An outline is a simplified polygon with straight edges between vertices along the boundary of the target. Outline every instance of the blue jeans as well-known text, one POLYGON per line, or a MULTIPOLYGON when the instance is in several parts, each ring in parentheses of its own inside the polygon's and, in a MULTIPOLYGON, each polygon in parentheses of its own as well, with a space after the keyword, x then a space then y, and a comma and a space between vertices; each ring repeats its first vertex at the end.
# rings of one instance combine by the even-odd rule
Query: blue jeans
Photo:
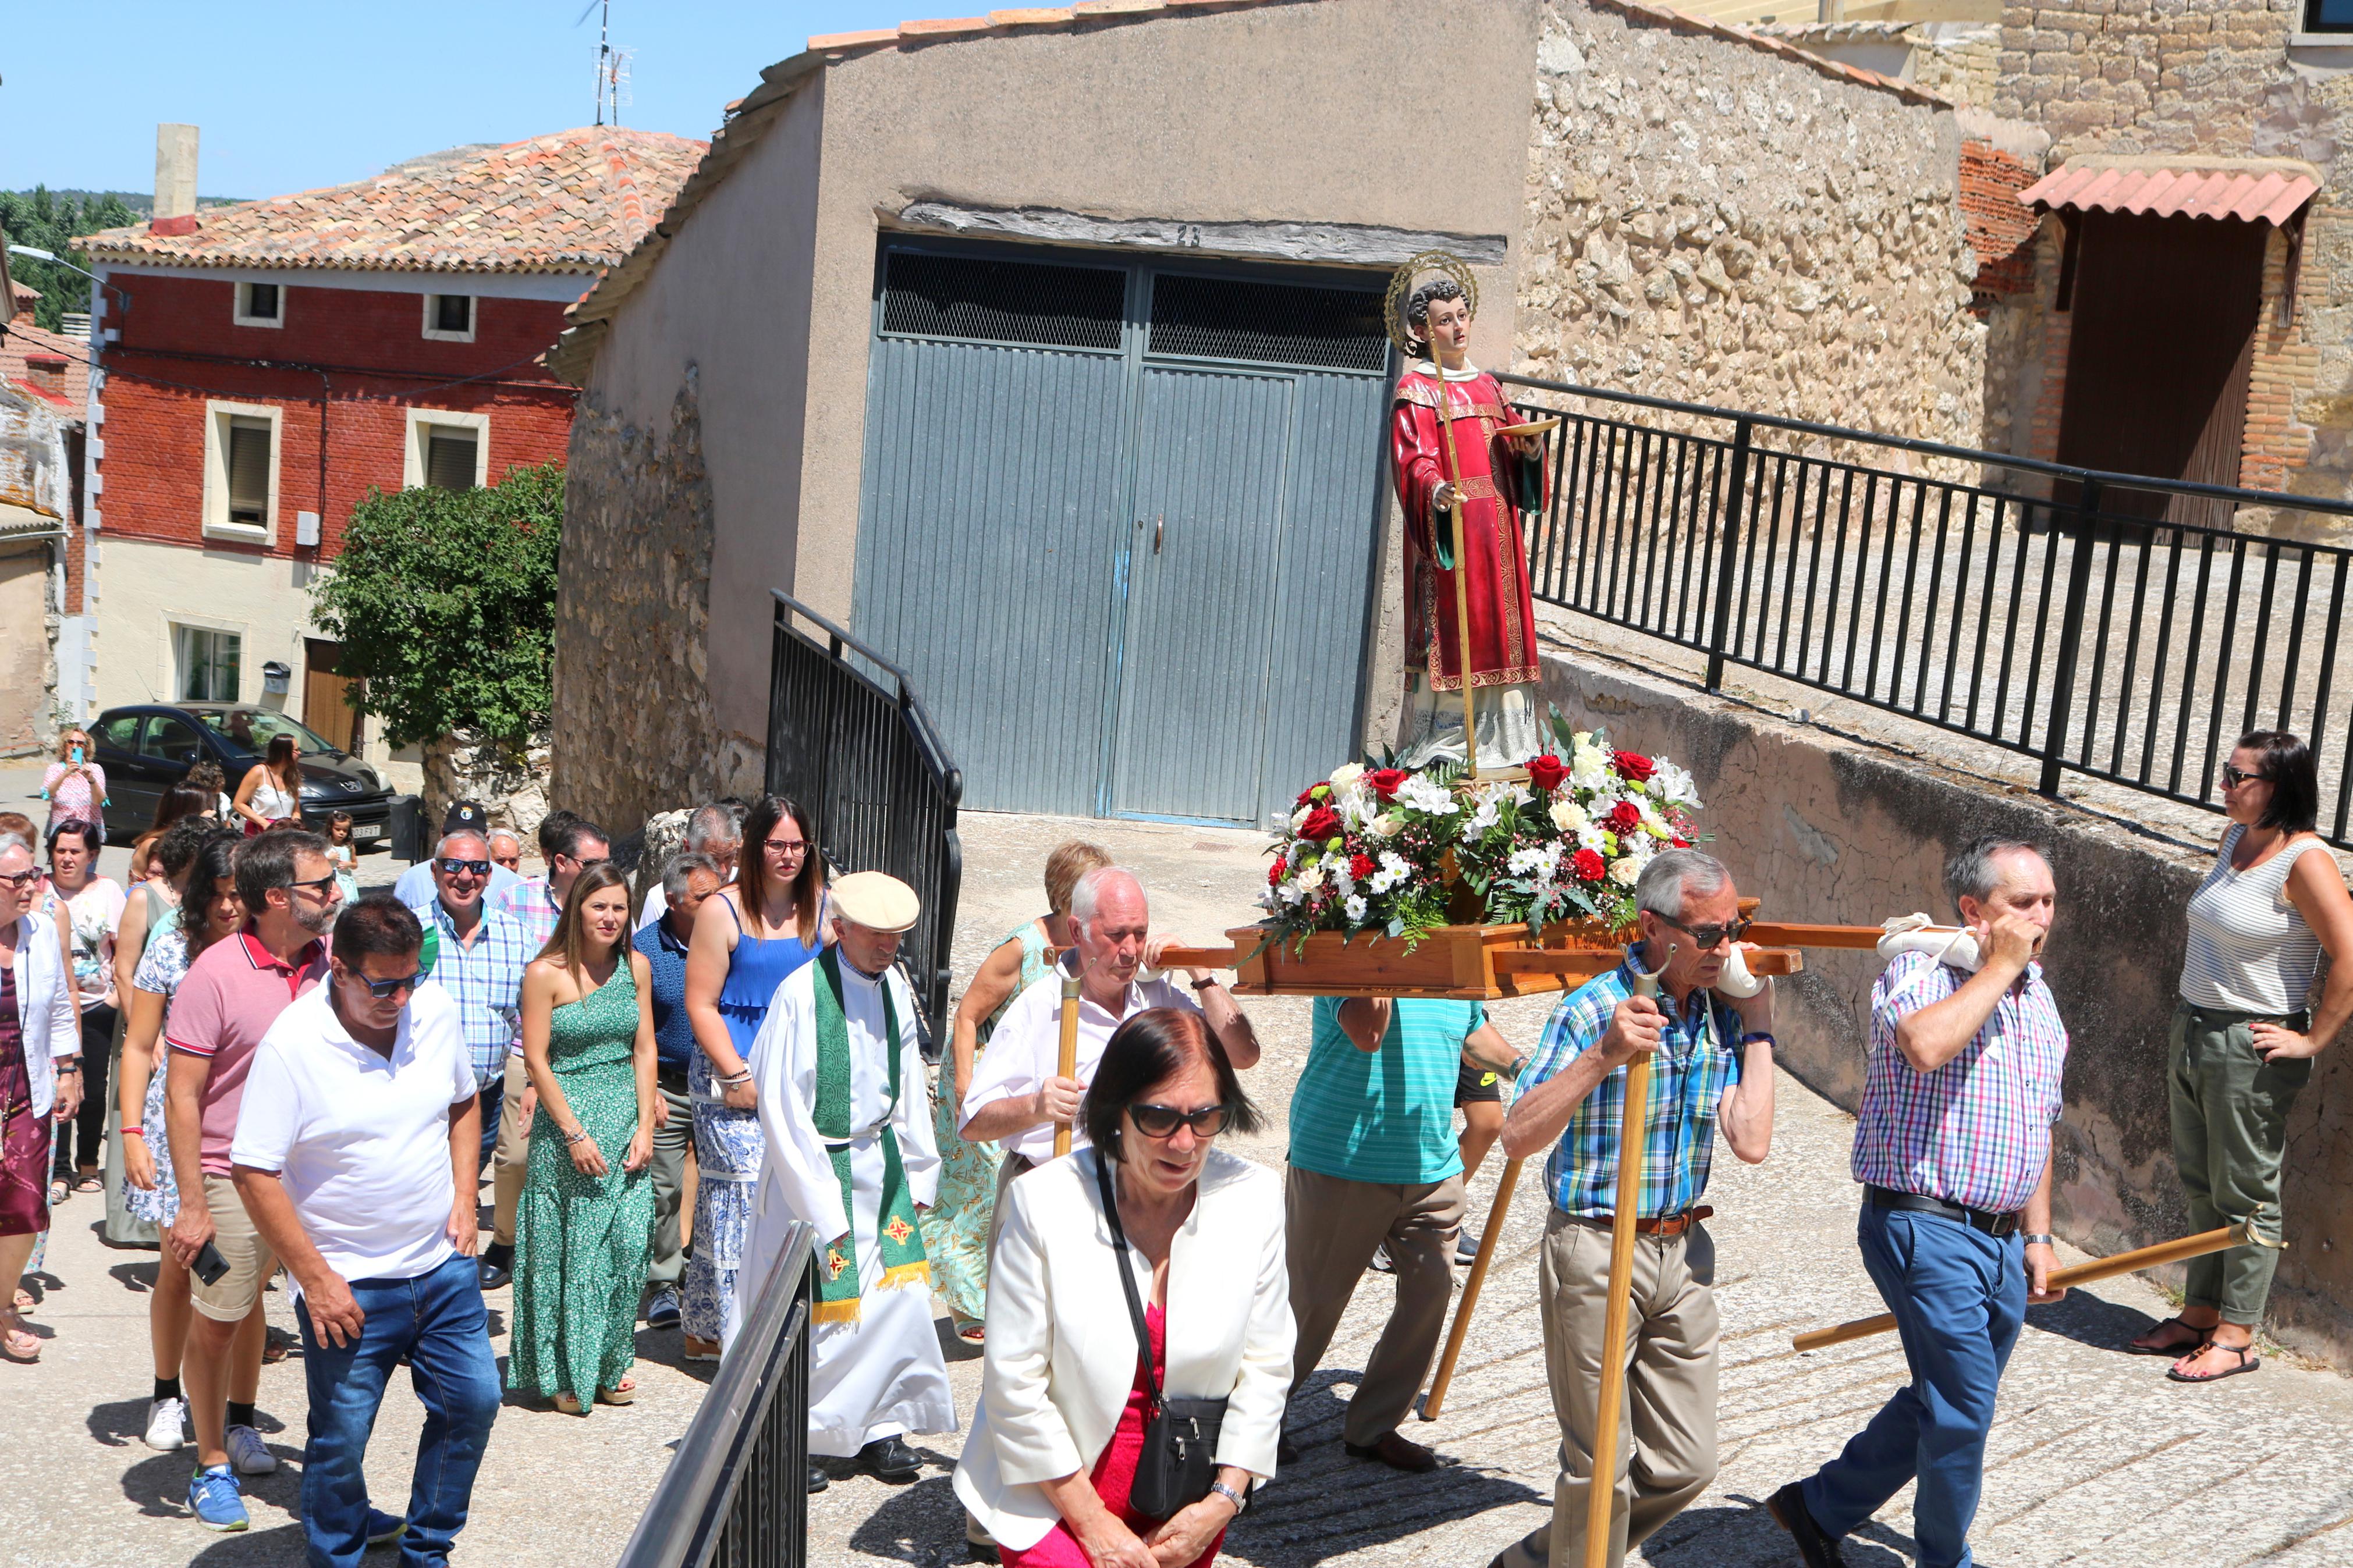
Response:
POLYGON ((401 1542, 401 1568, 442 1568, 467 1516, 470 1493, 501 1396, 475 1260, 460 1255, 417 1279, 351 1280, 350 1288, 365 1318, 358 1342, 333 1347, 315 1333, 305 1302, 297 1302, 309 1395, 309 1425, 301 1490, 310 1568, 356 1568, 366 1550, 365 1516, 369 1502, 363 1468, 366 1446, 391 1374, 403 1355, 409 1359, 411 1384, 427 1411, 401 1542))
POLYGON ((1801 1484, 1805 1503, 1818 1527, 1835 1538, 1851 1532, 1915 1477, 1915 1531, 1921 1568, 1967 1568, 1972 1562, 1966 1539, 1980 1497, 1984 1447, 1992 1422, 2000 1378, 2022 1325, 2027 1293, 2020 1237, 1995 1239, 1950 1217, 1932 1213, 1877 1208, 1865 1204, 1857 1228, 1864 1266, 1896 1320, 1913 1383, 1894 1396, 1836 1458, 1801 1484))

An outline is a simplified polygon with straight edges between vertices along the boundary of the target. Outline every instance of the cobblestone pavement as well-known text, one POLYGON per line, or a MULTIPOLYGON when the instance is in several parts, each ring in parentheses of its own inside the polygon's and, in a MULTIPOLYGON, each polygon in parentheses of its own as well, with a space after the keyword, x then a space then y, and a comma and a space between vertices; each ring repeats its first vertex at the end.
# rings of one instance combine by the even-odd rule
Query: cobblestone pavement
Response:
MULTIPOLYGON (((1975 1544, 1990 1568, 2066 1563, 2194 1568, 2239 1563, 2324 1564, 2353 1558, 2353 1479, 2346 1471, 2353 1384, 2274 1358, 2258 1375, 2200 1390, 2167 1384, 2159 1361, 2125 1357, 2117 1347, 2167 1306, 2154 1287, 2126 1279, 2034 1310, 2006 1381, 1975 1544)), ((214 1537, 189 1522, 183 1506, 188 1455, 154 1455, 138 1442, 148 1378, 145 1289, 153 1255, 105 1249, 91 1230, 96 1203, 78 1197, 60 1211, 37 1327, 48 1337, 40 1366, 0 1366, 0 1563, 42 1568, 295 1563, 302 1394, 300 1354, 264 1371, 262 1429, 284 1466, 250 1487, 254 1531, 214 1537)), ((1831 1455, 1905 1375, 1892 1340, 1791 1356, 1788 1334, 1879 1309, 1853 1250, 1849 1120, 1784 1074, 1774 1155, 1757 1168, 1720 1156, 1712 1190, 1725 1325, 1721 1475, 1707 1495, 1652 1541, 1638 1561, 1691 1568, 1794 1563, 1787 1540, 1757 1507, 1762 1496, 1831 1455)), ((1413 1478, 1345 1458, 1337 1443, 1341 1404, 1388 1305, 1388 1278, 1371 1273, 1292 1421, 1308 1448, 1229 1537, 1227 1559, 1264 1568, 1345 1564, 1478 1564, 1545 1516, 1557 1438, 1545 1387, 1534 1298, 1534 1256, 1544 1205, 1535 1171, 1522 1181, 1444 1416, 1406 1427, 1449 1461, 1435 1476, 1413 1478)), ((681 1368, 675 1333, 639 1332, 638 1403, 579 1420, 515 1402, 501 1414, 456 1562, 570 1567, 614 1562, 699 1398, 706 1369, 681 1368)), ((1263 867, 1255 833, 974 814, 964 818, 966 879, 958 931, 959 973, 1042 902, 1037 880, 1046 849, 1072 834, 1096 838, 1145 875, 1158 926, 1205 938, 1242 919, 1263 867)), ((960 1516, 948 1485, 960 1438, 944 1434, 916 1440, 930 1462, 919 1481, 896 1489, 846 1473, 811 1501, 811 1563, 962 1562, 960 1516)), ((1251 1003, 1268 1053, 1250 1078, 1273 1124, 1240 1152, 1279 1165, 1289 1091, 1306 1050, 1305 1003, 1251 1003)), ((368 1467, 385 1501, 405 1491, 419 1413, 406 1394, 388 1396, 368 1467)), ((1848 1563, 1878 1568, 1914 1561, 1903 1499, 1847 1547, 1848 1563)), ((978 1394, 980 1359, 942 1328, 961 1414, 978 1394)), ((1539 999, 1496 1009, 1506 1035, 1532 1046, 1547 1008, 1539 999)), ((1498 1160, 1472 1183, 1472 1213, 1487 1212, 1498 1160)), ((494 1344, 504 1352, 506 1292, 492 1295, 494 1344)), ((370 857, 363 879, 387 878, 398 865, 370 857)), ((274 1323, 291 1329, 284 1298, 271 1297, 274 1323)))

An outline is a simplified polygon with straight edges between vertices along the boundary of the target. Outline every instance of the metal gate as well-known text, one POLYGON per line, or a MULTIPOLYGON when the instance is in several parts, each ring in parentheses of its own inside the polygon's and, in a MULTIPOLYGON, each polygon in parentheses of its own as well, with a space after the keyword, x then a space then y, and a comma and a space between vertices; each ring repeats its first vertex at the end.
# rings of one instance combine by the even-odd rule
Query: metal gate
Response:
POLYGON ((1221 822, 1261 823, 1287 808, 1299 787, 1356 753, 1375 590, 1388 353, 1377 284, 1330 278, 888 242, 878 258, 852 627, 908 672, 963 768, 966 807, 1221 822))

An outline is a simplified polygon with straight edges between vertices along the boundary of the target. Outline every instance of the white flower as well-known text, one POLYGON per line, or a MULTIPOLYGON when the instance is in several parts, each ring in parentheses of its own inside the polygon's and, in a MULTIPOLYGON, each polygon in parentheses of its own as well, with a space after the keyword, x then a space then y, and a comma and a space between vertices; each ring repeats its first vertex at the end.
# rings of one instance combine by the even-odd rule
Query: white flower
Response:
POLYGON ((1305 897, 1305 891, 1297 879, 1283 883, 1279 889, 1281 900, 1284 905, 1297 905, 1305 897))
POLYGON ((1293 884, 1303 893, 1315 890, 1324 885, 1326 874, 1321 862, 1300 870, 1293 884))
POLYGON ((1576 834, 1587 826, 1589 821, 1586 812, 1574 802, 1563 796, 1556 799, 1550 807, 1549 816, 1556 829, 1563 834, 1576 834))
POLYGON ((1579 847, 1589 849, 1606 856, 1612 851, 1612 837, 1607 830, 1596 825, 1589 823, 1577 831, 1576 835, 1579 847))
POLYGON ((1366 898, 1351 895, 1345 899, 1344 905, 1345 911, 1348 920, 1353 922, 1362 922, 1366 917, 1368 906, 1366 898))
POLYGON ((1350 763, 1335 771, 1330 776, 1329 782, 1335 791, 1345 789, 1356 784, 1362 777, 1366 770, 1358 763, 1350 763))
POLYGON ((1466 824, 1465 833, 1475 836, 1494 826, 1499 819, 1500 812, 1498 800, 1492 795, 1481 803, 1466 824))
POLYGON ((1611 880, 1624 887, 1631 888, 1638 880, 1643 868, 1643 861, 1630 855, 1613 863, 1609 868, 1609 876, 1611 880))
POLYGON ((1657 759, 1651 786, 1654 794, 1668 804, 1695 807, 1700 805, 1692 773, 1675 764, 1662 759, 1657 759))
POLYGON ((1374 895, 1385 893, 1410 878, 1412 870, 1410 864, 1393 851, 1384 851, 1379 858, 1379 868, 1367 879, 1366 885, 1374 895))
POLYGON ((1607 753, 1596 749, 1582 746, 1574 752, 1570 764, 1570 784, 1579 795, 1588 795, 1610 788, 1615 781, 1614 770, 1607 753))
POLYGON ((1397 793, 1397 804, 1434 816, 1456 813, 1458 806, 1451 792, 1424 774, 1418 773, 1409 778, 1397 793))
POLYGON ((1301 829, 1313 809, 1313 805, 1299 806, 1290 817, 1290 825, 1292 831, 1295 833, 1301 829))
POLYGON ((1390 811, 1375 817, 1369 824, 1369 829, 1378 837, 1385 838, 1393 837, 1402 831, 1406 822, 1403 816, 1397 811, 1390 811))
MULTIPOLYGON (((1508 858, 1508 868, 1513 874, 1525 876, 1546 866, 1548 856, 1544 847, 1529 847, 1514 851, 1508 858)), ((1556 852, 1551 858, 1556 861, 1556 852)))

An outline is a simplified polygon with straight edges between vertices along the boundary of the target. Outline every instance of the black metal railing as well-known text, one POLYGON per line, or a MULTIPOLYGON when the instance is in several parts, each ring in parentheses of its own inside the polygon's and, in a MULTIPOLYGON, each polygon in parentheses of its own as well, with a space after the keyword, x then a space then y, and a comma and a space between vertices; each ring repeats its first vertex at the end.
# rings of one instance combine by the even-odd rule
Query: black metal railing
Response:
POLYGON ((815 1227, 797 1223, 733 1340, 619 1560, 619 1568, 802 1568, 807 1562, 807 1477, 811 1308, 814 1299, 815 1227))
POLYGON ((1768 416, 1504 374, 1528 414, 1563 416, 1548 438, 1555 491, 1527 538, 1534 596, 1706 653, 1706 687, 1720 690, 1728 663, 1820 689, 2040 759, 2038 788, 2052 795, 2070 771, 2216 810, 2218 773, 2239 733, 2260 727, 2296 730, 2311 743, 2321 770, 2321 832, 2347 848, 2353 764, 2346 711, 2353 689, 2353 639, 2340 639, 2353 550, 2306 536, 2348 530, 2353 503, 2116 474, 1768 416))
POLYGON ((788 595, 776 592, 765 776, 768 790, 792 797, 811 812, 823 853, 844 870, 883 870, 910 883, 922 900, 922 918, 902 944, 901 957, 926 1014, 933 1042, 945 1040, 952 936, 961 876, 961 852, 956 822, 962 778, 902 670, 841 628, 788 595))

